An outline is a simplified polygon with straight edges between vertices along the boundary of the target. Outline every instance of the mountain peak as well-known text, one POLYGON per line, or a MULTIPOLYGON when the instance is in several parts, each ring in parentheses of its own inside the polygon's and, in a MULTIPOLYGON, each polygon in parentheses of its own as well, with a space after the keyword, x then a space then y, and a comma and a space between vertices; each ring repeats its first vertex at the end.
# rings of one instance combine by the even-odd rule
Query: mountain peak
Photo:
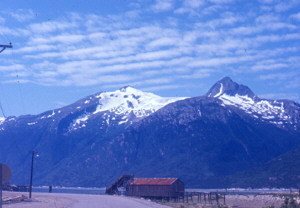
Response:
POLYGON ((218 97, 224 94, 230 95, 233 96, 237 94, 242 96, 246 96, 253 98, 255 95, 248 87, 244 85, 240 85, 232 80, 230 77, 225 77, 216 83, 215 83, 206 94, 206 96, 211 97, 218 97))
POLYGON ((127 90, 128 89, 133 88, 129 85, 128 85, 121 87, 119 90, 122 92, 126 92, 127 90))
MULTIPOLYGON (((128 115, 132 112, 136 117, 143 117, 147 116, 168 104, 179 100, 186 99, 181 97, 161 97, 152 93, 148 92, 144 92, 129 86, 124 86, 118 90, 111 92, 103 92, 95 96, 96 99, 99 99, 99 104, 96 110, 93 114, 100 113, 98 112, 108 111, 113 112, 117 114, 121 114, 128 115)), ((87 102, 89 101, 84 101, 87 102)))

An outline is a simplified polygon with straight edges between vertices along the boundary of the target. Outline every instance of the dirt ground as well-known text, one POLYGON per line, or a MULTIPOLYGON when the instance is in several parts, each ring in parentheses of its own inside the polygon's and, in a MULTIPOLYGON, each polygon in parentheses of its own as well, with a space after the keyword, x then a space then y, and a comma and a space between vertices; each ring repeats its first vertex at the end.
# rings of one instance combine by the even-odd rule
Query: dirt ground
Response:
POLYGON ((14 200, 20 202, 9 203, 7 202, 3 204, 3 208, 75 208, 149 208, 166 208, 170 207, 179 208, 266 208, 272 206, 279 208, 284 201, 284 197, 269 195, 226 195, 225 204, 224 203, 224 199, 220 199, 218 205, 215 201, 198 203, 197 198, 193 198, 193 202, 185 203, 159 202, 156 203, 149 200, 120 196, 99 195, 77 194, 49 193, 33 193, 32 200, 28 199, 28 193, 12 192, 3 192, 3 200, 6 201, 7 199, 15 197, 14 200))
POLYGON ((28 193, 12 192, 3 192, 3 200, 5 201, 10 198, 15 197, 15 200, 21 202, 8 203, 10 204, 4 203, 2 208, 169 208, 171 207, 152 202, 147 200, 127 197, 121 196, 97 195, 79 194, 73 194, 51 193, 33 193, 31 201, 28 198, 28 193))

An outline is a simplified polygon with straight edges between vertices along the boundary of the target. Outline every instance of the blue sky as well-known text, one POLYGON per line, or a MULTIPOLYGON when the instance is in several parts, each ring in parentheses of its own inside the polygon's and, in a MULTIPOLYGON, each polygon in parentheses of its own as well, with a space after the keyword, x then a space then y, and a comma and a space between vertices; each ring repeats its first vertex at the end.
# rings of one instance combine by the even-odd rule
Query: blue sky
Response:
POLYGON ((235 0, 122 0, 71 0, 42 0, 11 0, 1 4, 0 19, 0 44, 12 43, 14 48, 6 50, 0 54, 0 100, 6 115, 36 114, 48 110, 64 106, 93 93, 104 91, 113 91, 127 85, 163 96, 201 96, 217 81, 225 76, 230 76, 234 81, 247 85, 260 97, 273 99, 284 98, 300 102, 300 0, 259 0, 255 1, 235 0))

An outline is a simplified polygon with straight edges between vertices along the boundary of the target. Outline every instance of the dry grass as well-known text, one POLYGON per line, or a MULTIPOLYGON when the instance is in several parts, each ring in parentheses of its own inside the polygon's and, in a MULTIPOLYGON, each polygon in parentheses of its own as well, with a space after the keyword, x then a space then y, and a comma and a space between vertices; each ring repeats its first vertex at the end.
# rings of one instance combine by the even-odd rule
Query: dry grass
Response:
POLYGON ((210 202, 206 201, 206 204, 203 200, 201 203, 197 202, 197 198, 193 198, 193 202, 186 203, 188 202, 183 203, 167 202, 166 201, 160 202, 156 202, 162 204, 176 208, 264 208, 274 206, 272 207, 279 208, 284 201, 284 196, 272 195, 226 195, 225 201, 225 205, 223 199, 219 199, 219 204, 215 201, 210 202))

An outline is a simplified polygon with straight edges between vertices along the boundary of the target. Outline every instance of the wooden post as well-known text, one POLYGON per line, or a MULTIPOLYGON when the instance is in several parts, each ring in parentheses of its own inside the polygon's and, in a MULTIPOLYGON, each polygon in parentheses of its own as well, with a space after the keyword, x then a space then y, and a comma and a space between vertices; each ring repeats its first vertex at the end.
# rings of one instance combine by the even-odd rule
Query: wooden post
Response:
POLYGON ((30 182, 29 191, 29 198, 31 198, 32 194, 32 187, 33 173, 33 169, 34 159, 35 151, 33 150, 31 151, 30 151, 32 155, 31 168, 30 182))

